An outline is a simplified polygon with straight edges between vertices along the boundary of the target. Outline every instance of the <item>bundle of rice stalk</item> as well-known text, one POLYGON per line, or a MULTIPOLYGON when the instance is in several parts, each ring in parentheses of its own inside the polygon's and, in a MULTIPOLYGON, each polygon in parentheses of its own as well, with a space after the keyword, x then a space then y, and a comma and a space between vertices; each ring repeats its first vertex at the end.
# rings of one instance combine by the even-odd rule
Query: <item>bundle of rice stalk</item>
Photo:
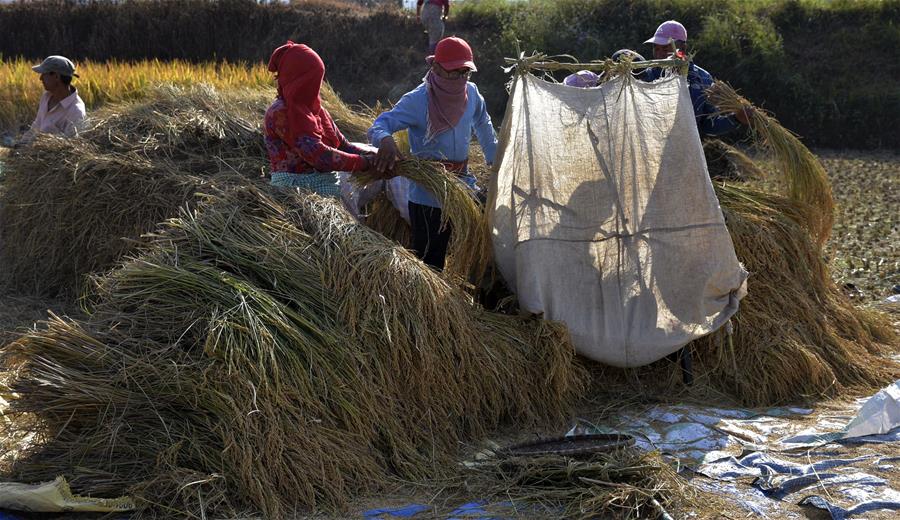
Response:
POLYGON ((384 194, 381 194, 374 199, 367 209, 365 220, 367 226, 405 247, 411 247, 411 228, 408 222, 404 220, 401 214, 384 194))
MULTIPOLYGON (((414 391, 408 397, 414 401, 420 385, 423 391, 444 384, 451 400, 468 401, 467 406, 484 407, 482 400, 498 392, 514 402, 524 417, 545 415, 540 410, 542 398, 549 403, 565 402, 580 382, 583 374, 580 368, 572 365, 573 352, 566 328, 562 324, 535 319, 492 314, 474 304, 470 296, 417 260, 410 252, 352 219, 337 203, 315 197, 306 197, 306 204, 294 217, 294 221, 312 235, 315 242, 322 245, 326 257, 346 260, 335 261, 326 283, 335 293, 355 295, 345 299, 339 314, 352 335, 367 344, 386 345, 385 356, 395 357, 400 352, 416 352, 418 357, 423 346, 431 344, 442 348, 428 348, 431 356, 448 356, 446 363, 473 370, 454 374, 461 394, 452 395, 456 390, 437 379, 433 381, 422 380, 422 375, 402 371, 400 366, 393 367, 414 391), (539 377, 544 389, 523 389, 514 373, 534 374, 529 365, 542 366, 539 377), (489 357, 480 361, 466 357, 475 352, 489 357), (377 306, 360 305, 360 302, 383 302, 377 306), (494 363, 505 358, 503 367, 494 363), (487 385, 491 391, 478 390, 487 385)), ((474 410, 460 410, 460 416, 478 420, 479 414, 474 410)), ((496 422, 498 414, 489 413, 482 421, 496 422)), ((430 366, 441 366, 429 361, 430 366)))
POLYGON ((788 198, 758 191, 749 187, 716 183, 716 189, 738 257, 750 273, 747 296, 742 300, 740 310, 733 319, 734 337, 728 338, 723 331, 692 343, 697 379, 749 406, 781 404, 804 398, 811 399, 836 395, 847 390, 868 390, 885 385, 900 376, 900 365, 883 355, 899 340, 889 322, 873 311, 854 307, 831 279, 817 246, 806 231, 805 224, 817 209, 788 198))
MULTIPOLYGON (((793 133, 783 127, 776 119, 760 109, 754 109, 748 113, 752 133, 757 144, 771 153, 778 163, 787 187, 786 195, 796 201, 811 206, 816 209, 803 224, 810 232, 820 250, 830 235, 834 218, 834 203, 830 184, 826 172, 818 160, 793 133)), ((752 106, 750 102, 741 96, 725 83, 717 81, 707 92, 709 100, 725 113, 736 113, 752 106)))
POLYGON ((134 257, 106 275, 96 277, 89 321, 77 322, 54 319, 3 349, 3 362, 15 375, 4 390, 10 397, 11 435, 23 427, 36 433, 34 444, 16 461, 7 477, 31 482, 65 474, 76 492, 98 496, 134 495, 146 511, 179 518, 253 510, 277 519, 302 509, 337 510, 354 497, 381 489, 389 477, 419 479, 443 473, 461 441, 478 437, 507 420, 529 423, 560 416, 584 382, 564 328, 554 323, 484 313, 463 293, 388 239, 355 222, 335 201, 253 185, 239 180, 217 180, 195 210, 184 209, 149 238, 134 257))
MULTIPOLYGON (((373 107, 352 108, 341 99, 329 84, 324 83, 320 93, 322 102, 341 130, 351 141, 368 142, 367 132, 374 120, 383 110, 379 104, 373 107)), ((377 197, 368 208, 366 222, 369 226, 406 247, 410 244, 410 229, 408 224, 385 197, 377 197)), ((471 272, 480 274, 483 270, 481 266, 487 264, 484 257, 489 251, 479 253, 470 247, 479 247, 477 236, 473 236, 466 244, 458 243, 468 251, 460 256, 460 250, 454 255, 451 251, 450 271, 459 274, 471 272)), ((489 170, 486 166, 482 150, 477 143, 472 143, 470 150, 470 170, 483 187, 487 184, 489 170)), ((401 131, 393 136, 404 156, 410 157, 409 137, 407 131, 401 131)), ((421 176, 422 165, 401 165, 396 173, 409 177, 402 172, 421 176)), ((358 184, 363 185, 379 178, 373 172, 370 176, 358 176, 358 184)), ((452 187, 439 182, 439 197, 452 187)), ((450 197, 462 200, 455 191, 450 197)), ((465 220, 459 220, 465 222, 471 219, 467 215, 465 220)), ((450 222, 455 220, 448 217, 450 222)))
MULTIPOLYGON (((450 275, 473 280, 477 283, 488 265, 492 257, 488 227, 483 213, 470 188, 466 185, 454 174, 448 171, 439 163, 410 157, 398 162, 393 173, 410 179, 433 193, 442 206, 441 226, 451 226, 452 233, 448 251, 449 260, 446 270, 450 275)), ((375 170, 352 176, 353 182, 361 186, 385 178, 375 170)))
POLYGON ((266 108, 274 97, 274 92, 270 89, 219 91, 208 85, 201 84, 188 87, 161 85, 150 92, 144 99, 129 103, 110 105, 89 115, 89 127, 79 134, 79 139, 92 143, 105 152, 138 153, 150 160, 165 159, 177 162, 182 168, 195 174, 213 174, 221 171, 242 172, 252 177, 258 177, 263 174, 266 152, 260 129, 266 108))
POLYGON ((557 455, 504 457, 470 463, 462 483, 463 493, 469 496, 475 494, 501 502, 510 502, 527 517, 548 517, 574 519, 603 518, 629 519, 646 518, 660 518, 663 514, 681 512, 694 505, 696 493, 657 453, 649 453, 630 448, 607 453, 601 453, 579 458, 557 455))
MULTIPOLYGON (((11 404, 4 412, 9 421, 3 432, 24 433, 31 437, 6 473, 12 478, 28 482, 47 480, 49 475, 65 473, 74 491, 89 490, 92 495, 110 497, 123 494, 131 483, 127 476, 148 473, 148 466, 176 453, 184 457, 187 453, 179 451, 181 446, 190 448, 192 454, 203 457, 202 449, 216 449, 213 437, 204 437, 202 430, 185 428, 171 417, 195 412, 189 401, 199 398, 198 387, 206 375, 185 351, 148 340, 135 341, 110 329, 93 331, 90 324, 61 319, 52 315, 40 331, 33 330, 2 349, 3 366, 16 368, 9 381, 3 383, 4 396, 11 404), (82 461, 88 463, 76 472, 67 470, 82 461), (107 459, 102 465, 90 460, 98 457, 107 459), (146 438, 147 431, 159 434, 146 438), (106 430, 107 438, 99 434, 106 430)), ((211 476, 194 472, 194 479, 198 481, 211 476)), ((196 491, 191 488, 185 495, 189 499, 196 491)))
POLYGON ((482 187, 490 186, 490 178, 492 174, 491 167, 487 165, 483 150, 477 141, 473 141, 470 145, 469 152, 469 173, 476 178, 477 184, 482 187))
POLYGON ((746 154, 734 147, 718 139, 704 139, 703 148, 709 174, 711 178, 716 179, 739 180, 760 179, 764 177, 764 172, 746 154))
POLYGON ((4 280, 9 286, 25 292, 58 293, 74 290, 87 272, 107 268, 134 246, 126 238, 136 238, 173 214, 176 208, 189 199, 203 180, 198 177, 173 171, 173 165, 154 163, 135 153, 106 153, 89 141, 45 136, 21 153, 11 155, 6 161, 7 169, 0 207, 0 222, 4 246, 0 256, 4 280))

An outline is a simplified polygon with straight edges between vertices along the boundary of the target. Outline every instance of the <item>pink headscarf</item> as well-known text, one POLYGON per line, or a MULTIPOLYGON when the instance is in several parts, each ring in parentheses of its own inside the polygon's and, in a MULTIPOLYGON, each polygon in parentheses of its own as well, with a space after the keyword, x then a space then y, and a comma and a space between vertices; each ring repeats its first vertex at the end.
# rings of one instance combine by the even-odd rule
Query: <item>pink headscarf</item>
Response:
POLYGON ((428 118, 425 141, 430 141, 438 135, 456 126, 467 109, 467 87, 468 79, 465 75, 456 79, 441 78, 430 69, 424 79, 428 98, 428 118))

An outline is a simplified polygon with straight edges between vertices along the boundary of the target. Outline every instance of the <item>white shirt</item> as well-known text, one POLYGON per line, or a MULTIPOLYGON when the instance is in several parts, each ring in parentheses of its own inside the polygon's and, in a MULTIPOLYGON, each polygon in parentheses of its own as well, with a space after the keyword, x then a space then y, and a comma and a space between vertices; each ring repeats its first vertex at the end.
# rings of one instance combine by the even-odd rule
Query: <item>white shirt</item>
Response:
POLYGON ((37 115, 24 139, 29 140, 39 133, 62 134, 69 137, 76 135, 86 116, 85 104, 74 88, 72 93, 54 106, 48 109, 50 93, 45 91, 41 98, 37 115))

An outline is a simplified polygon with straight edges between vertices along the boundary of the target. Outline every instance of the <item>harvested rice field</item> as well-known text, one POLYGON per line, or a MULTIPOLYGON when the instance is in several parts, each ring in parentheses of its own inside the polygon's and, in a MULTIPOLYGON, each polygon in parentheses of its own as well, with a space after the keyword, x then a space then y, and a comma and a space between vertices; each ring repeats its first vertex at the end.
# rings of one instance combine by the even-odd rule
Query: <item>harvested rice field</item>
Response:
MULTIPOLYGON (((900 154, 889 151, 862 151, 816 150, 816 154, 828 174, 835 202, 835 219, 830 239, 824 248, 832 277, 852 299, 861 305, 879 305, 890 312, 891 306, 884 300, 900 292, 900 154)), ((774 165, 764 158, 754 156, 754 160, 760 165, 766 177, 753 183, 771 189, 774 165)))
MULTIPOLYGON (((832 181, 836 208, 834 232, 825 249, 831 254, 832 277, 842 286, 852 282, 858 289, 851 294, 858 305, 896 312, 900 304, 878 304, 891 294, 890 287, 898 282, 898 187, 900 183, 900 156, 888 152, 816 151, 832 181)), ((631 418, 682 412, 669 409, 688 406, 699 396, 682 393, 661 401, 658 394, 639 398, 640 388, 625 383, 620 392, 599 394, 593 399, 581 405, 565 419, 522 430, 502 430, 492 435, 490 441, 464 445, 462 460, 478 461, 478 452, 535 438, 563 435, 574 423, 624 427, 631 418)), ((660 475, 640 485, 663 489, 675 484, 667 511, 697 518, 743 518, 759 498, 747 479, 736 481, 730 491, 710 488, 706 478, 693 478, 689 487, 685 482, 672 481, 669 472, 675 462, 674 458, 635 460, 624 454, 625 459, 594 459, 586 463, 585 472, 597 467, 616 467, 627 472, 627 467, 659 467, 660 475), (733 500, 736 492, 743 502, 733 500)), ((427 506, 435 518, 443 518, 473 500, 488 497, 487 492, 510 493, 497 488, 495 479, 487 486, 482 480, 486 468, 478 468, 473 475, 463 469, 438 481, 397 480, 388 484, 375 496, 352 501, 337 518, 353 517, 365 511, 381 509, 401 510, 415 504, 427 506)), ((0 300, 0 336, 5 342, 46 316, 47 310, 59 315, 80 316, 80 310, 67 300, 30 297, 3 290, 0 300)), ((808 409, 793 409, 783 420, 785 429, 797 431, 823 424, 835 424, 852 413, 859 404, 845 398, 821 402, 808 409)), ((566 497, 572 490, 527 489, 517 485, 518 493, 543 495, 531 509, 517 510, 515 516, 523 518, 544 518, 559 511, 562 503, 553 501, 566 497)), ((828 518, 810 507, 802 507, 793 502, 766 500, 765 516, 784 518, 828 518)), ((896 457, 900 452, 890 445, 841 445, 835 453, 843 459, 896 457)), ((717 405, 727 410, 748 410, 734 407, 723 395, 717 405)), ((483 510, 510 515, 509 509, 492 504, 483 510)), ((891 518, 893 513, 882 511, 865 516, 877 520, 891 518)), ((750 409, 750 414, 780 413, 777 409, 750 409)), ((888 481, 895 490, 900 484, 888 472, 888 481)), ((704 394, 701 407, 717 402, 704 394)), ((809 455, 802 460, 815 463, 817 455, 809 455)), ((603 499, 615 504, 613 495, 604 495, 603 499)), ((893 314, 896 327, 900 326, 899 314, 893 314)))
MULTIPOLYGON (((16 482, 48 482, 64 474, 73 493, 102 501, 96 506, 137 512, 138 517, 216 518, 260 514, 265 518, 289 518, 303 511, 347 517, 419 510, 416 519, 486 515, 532 518, 737 518, 749 512, 768 517, 816 518, 791 495, 799 489, 813 494, 819 487, 790 481, 798 473, 818 479, 837 463, 807 442, 785 439, 831 434, 859 411, 864 398, 900 377, 895 305, 887 302, 897 276, 895 195, 900 162, 895 155, 829 152, 814 155, 774 118, 761 112, 752 118, 756 141, 772 158, 750 155, 771 174, 763 179, 715 181, 724 230, 749 275, 749 292, 730 324, 687 344, 696 381, 688 385, 673 356, 633 369, 612 369, 580 357, 564 323, 516 310, 515 299, 501 298, 509 307, 480 304, 494 287, 489 219, 467 188, 439 164, 417 159, 402 161, 394 173, 428 186, 455 227, 445 271, 430 269, 403 246, 410 234, 386 196, 358 217, 339 201, 267 184, 259 124, 273 90, 221 90, 211 85, 166 85, 144 89, 138 99, 105 104, 76 138, 44 137, 3 157, 0 189, 0 346, 3 478, 16 482), (532 446, 535 438, 553 438, 560 451, 532 446), (775 476, 758 474, 766 463, 786 470, 775 476), (749 453, 778 460, 742 459, 749 453)), ((855 498, 890 502, 894 481, 881 476, 895 456, 891 449, 841 444, 834 484, 847 484, 859 473, 886 493, 835 497, 825 485, 814 506, 853 507, 855 498)), ((377 109, 352 108, 327 88, 322 102, 352 139, 361 140, 377 109)), ((757 166, 740 152, 722 143, 727 165, 754 177, 757 166)), ((723 85, 717 93, 720 106, 744 106, 738 94, 723 85)), ((355 178, 356 185, 384 186, 383 177, 370 172, 355 178)), ((471 155, 484 183, 483 157, 477 149, 471 155)))
POLYGON ((833 277, 850 294, 862 302, 879 302, 892 295, 900 293, 900 154, 887 152, 876 153, 821 151, 819 156, 831 179, 837 208, 835 225, 827 248, 833 277))

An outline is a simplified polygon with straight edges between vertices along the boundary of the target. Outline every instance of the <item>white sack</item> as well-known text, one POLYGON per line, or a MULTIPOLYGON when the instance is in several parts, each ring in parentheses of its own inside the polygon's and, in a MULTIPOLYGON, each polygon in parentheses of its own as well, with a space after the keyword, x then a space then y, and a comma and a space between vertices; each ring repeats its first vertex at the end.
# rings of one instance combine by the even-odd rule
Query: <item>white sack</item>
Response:
POLYGON ((516 79, 502 127, 491 218, 496 263, 524 309, 567 324, 578 352, 592 359, 620 367, 642 366, 662 358, 694 339, 716 330, 736 312, 739 300, 746 292, 746 273, 738 261, 708 174, 685 78, 676 75, 650 84, 621 78, 597 88, 583 89, 545 82, 527 74, 516 79))
POLYGON ((339 175, 340 183, 341 199, 345 207, 355 218, 360 219, 366 206, 380 193, 384 191, 388 199, 399 212, 404 220, 409 224, 408 196, 410 181, 406 177, 397 176, 387 180, 378 180, 361 187, 355 185, 350 181, 351 174, 342 171, 339 175))
POLYGON ((408 200, 408 195, 411 181, 407 177, 397 176, 387 181, 385 188, 386 193, 393 206, 399 211, 403 219, 408 223, 410 223, 408 200))

